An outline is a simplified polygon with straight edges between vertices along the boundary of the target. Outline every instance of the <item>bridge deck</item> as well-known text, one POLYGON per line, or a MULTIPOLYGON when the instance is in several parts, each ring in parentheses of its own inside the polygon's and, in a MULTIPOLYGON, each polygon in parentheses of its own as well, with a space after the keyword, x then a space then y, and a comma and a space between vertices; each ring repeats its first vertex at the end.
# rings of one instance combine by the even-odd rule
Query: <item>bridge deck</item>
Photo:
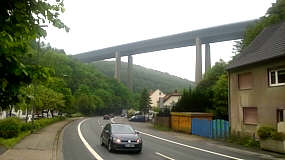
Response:
POLYGON ((181 33, 152 39, 140 41, 102 49, 87 52, 78 54, 73 56, 74 58, 78 59, 83 62, 89 62, 102 60, 116 57, 115 56, 115 52, 119 52, 121 56, 125 56, 150 52, 169 49, 191 46, 195 45, 195 41, 196 37, 200 38, 203 44, 208 43, 219 42, 233 40, 237 39, 241 39, 243 35, 245 30, 249 25, 254 24, 257 20, 251 20, 247 21, 229 24, 223 25, 202 29, 181 33))

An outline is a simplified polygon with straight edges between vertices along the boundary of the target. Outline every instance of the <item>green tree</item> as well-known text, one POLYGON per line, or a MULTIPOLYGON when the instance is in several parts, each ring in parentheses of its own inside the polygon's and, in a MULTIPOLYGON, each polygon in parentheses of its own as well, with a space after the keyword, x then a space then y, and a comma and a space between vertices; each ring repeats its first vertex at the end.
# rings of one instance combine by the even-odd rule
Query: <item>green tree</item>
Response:
POLYGON ((238 41, 234 47, 234 52, 239 53, 248 46, 249 46, 252 41, 261 33, 263 29, 271 25, 279 23, 284 21, 285 19, 285 0, 277 0, 275 4, 274 2, 272 5, 267 11, 265 15, 259 18, 256 24, 251 26, 246 30, 242 41, 238 41))
POLYGON ((180 112, 210 112, 214 113, 215 118, 228 119, 228 114, 227 109, 228 105, 228 91, 227 87, 228 82, 225 69, 228 64, 221 60, 215 64, 204 76, 203 80, 193 89, 190 86, 189 90, 184 90, 182 96, 175 106, 173 107, 173 111, 180 112))
POLYGON ((62 0, 57 0, 51 4, 46 1, 38 0, 10 0, 8 1, 1 1, 0 4, 0 91, 1 107, 4 108, 11 104, 15 104, 17 101, 17 95, 20 88, 23 83, 27 84, 31 82, 33 73, 29 71, 32 66, 25 65, 22 61, 26 56, 31 56, 29 51, 31 48, 31 41, 35 41, 35 39, 46 36, 46 31, 42 28, 41 24, 47 24, 49 23, 56 27, 68 29, 61 21, 58 17, 64 11, 63 4, 62 0))
POLYGON ((174 106, 172 110, 176 112, 205 112, 210 105, 210 101, 206 98, 208 98, 204 93, 199 90, 196 89, 198 88, 193 89, 190 87, 188 91, 186 90, 184 90, 182 96, 175 106, 174 106))
POLYGON ((50 77, 44 84, 46 87, 51 89, 56 92, 61 93, 64 97, 65 105, 61 107, 61 112, 70 113, 76 112, 75 111, 75 107, 74 109, 72 104, 73 100, 73 96, 71 92, 71 89, 67 87, 67 85, 65 81, 61 78, 54 77, 50 77))
POLYGON ((144 89, 141 94, 140 99, 139 107, 140 111, 142 111, 144 113, 148 113, 149 110, 151 106, 150 107, 151 103, 151 100, 149 96, 149 94, 147 90, 148 89, 144 89))
POLYGON ((96 110, 100 109, 100 107, 102 107, 103 102, 99 97, 95 96, 92 96, 82 95, 77 98, 77 103, 76 101, 79 110, 82 114, 89 115, 89 116, 92 115, 96 115, 96 110))
POLYGON ((213 107, 212 111, 214 114, 216 118, 225 119, 227 120, 228 118, 228 78, 226 74, 222 74, 224 75, 221 75, 214 85, 212 86, 213 96, 212 101, 213 107))

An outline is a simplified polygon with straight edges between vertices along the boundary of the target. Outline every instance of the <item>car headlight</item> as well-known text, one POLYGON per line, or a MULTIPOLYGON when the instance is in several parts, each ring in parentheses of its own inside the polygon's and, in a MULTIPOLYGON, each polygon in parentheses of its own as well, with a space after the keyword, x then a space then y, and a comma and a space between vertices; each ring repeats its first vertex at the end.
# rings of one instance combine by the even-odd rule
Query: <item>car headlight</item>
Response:
POLYGON ((121 143, 121 140, 118 138, 114 138, 113 141, 115 143, 121 143))
POLYGON ((138 143, 142 142, 140 141, 142 140, 138 138, 136 141, 138 143))

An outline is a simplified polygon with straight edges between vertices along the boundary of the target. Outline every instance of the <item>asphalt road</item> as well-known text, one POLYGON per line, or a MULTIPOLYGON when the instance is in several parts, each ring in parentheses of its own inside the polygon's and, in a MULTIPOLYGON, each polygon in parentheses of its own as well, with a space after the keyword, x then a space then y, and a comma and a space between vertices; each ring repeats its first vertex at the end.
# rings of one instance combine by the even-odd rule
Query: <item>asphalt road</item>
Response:
POLYGON ((109 120, 105 120, 101 117, 93 117, 95 118, 90 118, 73 122, 64 129, 63 146, 63 154, 65 160, 92 160, 96 159, 113 160, 170 160, 224 160, 234 159, 239 160, 245 159, 254 160, 270 159, 272 157, 263 154, 227 147, 220 144, 216 144, 206 139, 200 138, 196 136, 191 136, 179 133, 171 132, 163 132, 152 129, 148 124, 142 123, 129 122, 124 118, 118 117, 112 120, 122 123, 129 123, 137 130, 141 132, 140 135, 143 140, 143 150, 139 154, 127 152, 119 153, 120 152, 111 153, 104 147, 100 145, 99 137, 102 129, 105 124, 110 122, 109 120))

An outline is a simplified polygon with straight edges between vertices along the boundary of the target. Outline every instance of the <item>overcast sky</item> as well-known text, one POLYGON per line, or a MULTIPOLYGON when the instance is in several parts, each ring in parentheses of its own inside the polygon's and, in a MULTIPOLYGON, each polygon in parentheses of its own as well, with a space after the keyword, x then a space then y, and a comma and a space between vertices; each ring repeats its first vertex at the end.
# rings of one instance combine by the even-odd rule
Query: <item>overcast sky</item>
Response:
MULTIPOLYGON (((70 27, 70 33, 65 33, 64 31, 53 28, 48 28, 48 35, 46 39, 52 46, 60 49, 64 49, 67 54, 74 54, 137 41, 169 35, 199 29, 225 24, 249 20, 258 18, 264 15, 267 10, 275 0, 79 0, 64 0, 66 12, 61 17, 64 23, 70 27)), ((175 75, 184 78, 195 81, 195 47, 186 47, 184 48, 174 49, 142 54, 133 56, 134 64, 139 65, 175 75)), ((228 62, 233 55, 232 50, 234 42, 228 41, 229 42, 211 43, 211 51, 212 65, 220 59, 228 62)), ((203 58, 204 62, 204 45, 202 45, 203 58)), ((127 61, 126 57, 121 60, 127 61)))

